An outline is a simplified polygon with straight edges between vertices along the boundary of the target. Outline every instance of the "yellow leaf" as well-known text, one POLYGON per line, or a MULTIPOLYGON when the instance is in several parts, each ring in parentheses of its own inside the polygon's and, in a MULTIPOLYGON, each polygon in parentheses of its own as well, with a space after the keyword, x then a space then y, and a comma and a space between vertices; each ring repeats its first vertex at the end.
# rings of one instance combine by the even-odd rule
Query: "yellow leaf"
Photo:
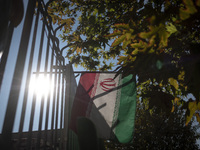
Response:
POLYGON ((183 81, 184 80, 185 72, 186 71, 180 71, 180 74, 178 76, 178 80, 182 80, 183 81))
POLYGON ((177 80, 173 78, 169 78, 168 81, 173 87, 174 85, 174 87, 177 91, 179 87, 178 81, 177 80))
POLYGON ((127 30, 130 28, 128 24, 120 23, 118 24, 113 25, 117 28, 121 28, 127 30))
POLYGON ((181 19, 184 20, 188 19, 189 18, 191 14, 193 14, 197 12, 197 10, 192 0, 183 0, 184 4, 186 8, 187 9, 181 8, 179 10, 179 14, 181 19))
POLYGON ((175 108, 173 104, 171 112, 174 112, 175 108))
POLYGON ((162 87, 163 86, 162 81, 160 84, 159 82, 159 86, 162 87))
POLYGON ((200 116, 197 112, 195 115, 198 122, 200 123, 200 116))
POLYGON ((82 48, 81 47, 77 47, 77 49, 76 50, 78 54, 81 53, 82 48))
POLYGON ((199 111, 200 109, 200 102, 198 102, 197 107, 199 111))
POLYGON ((150 39, 148 45, 148 47, 150 47, 154 45, 156 36, 157 35, 153 35, 150 39))
POLYGON ((198 108, 197 107, 196 101, 191 101, 193 102, 189 102, 188 105, 188 109, 190 113, 189 112, 189 117, 187 114, 186 119, 186 125, 188 125, 188 124, 191 120, 195 112, 198 108))
POLYGON ((133 55, 137 55, 138 53, 138 49, 134 49, 136 50, 133 50, 131 54, 133 55))
POLYGON ((175 96, 174 103, 177 104, 179 102, 180 98, 176 97, 175 96))
POLYGON ((168 44, 168 39, 170 35, 170 33, 166 31, 165 27, 161 25, 160 24, 160 29, 158 33, 160 38, 160 45, 159 43, 160 47, 166 47, 168 44))
POLYGON ((151 108, 149 111, 150 115, 154 114, 153 113, 153 110, 151 108))

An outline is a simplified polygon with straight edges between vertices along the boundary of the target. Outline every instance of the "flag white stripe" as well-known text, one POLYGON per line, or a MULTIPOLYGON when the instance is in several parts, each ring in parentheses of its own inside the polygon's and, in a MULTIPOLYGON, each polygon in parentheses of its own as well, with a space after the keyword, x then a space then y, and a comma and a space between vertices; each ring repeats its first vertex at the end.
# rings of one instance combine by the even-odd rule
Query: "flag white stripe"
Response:
MULTIPOLYGON (((99 77, 97 75, 98 80, 97 84, 94 84, 94 89, 96 89, 95 96, 97 96, 97 98, 93 100, 93 101, 90 114, 89 117, 94 123, 96 126, 98 132, 99 130, 99 134, 104 133, 104 138, 110 138, 111 134, 110 128, 112 127, 113 121, 114 113, 116 113, 116 106, 115 106, 117 98, 117 90, 114 90, 104 95, 105 91, 100 87, 100 82, 108 78, 114 78, 115 76, 115 74, 107 74, 101 73, 99 77), (103 130, 104 132, 100 131, 103 130), (100 96, 101 95, 103 96, 100 96), (101 109, 98 109, 99 108, 101 109), (100 119, 101 118, 103 119, 100 119)), ((115 80, 116 85, 118 85, 119 77, 119 75, 115 80)))

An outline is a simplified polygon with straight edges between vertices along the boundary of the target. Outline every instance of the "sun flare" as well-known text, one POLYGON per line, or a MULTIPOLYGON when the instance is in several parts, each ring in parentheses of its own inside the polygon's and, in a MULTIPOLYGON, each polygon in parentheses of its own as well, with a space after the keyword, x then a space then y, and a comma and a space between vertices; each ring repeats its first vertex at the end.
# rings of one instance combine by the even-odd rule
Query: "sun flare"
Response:
POLYGON ((53 84, 50 80, 49 77, 47 77, 43 75, 40 75, 37 77, 32 76, 30 82, 29 87, 30 91, 37 95, 38 96, 44 96, 48 95, 49 92, 53 90, 54 85, 53 84))

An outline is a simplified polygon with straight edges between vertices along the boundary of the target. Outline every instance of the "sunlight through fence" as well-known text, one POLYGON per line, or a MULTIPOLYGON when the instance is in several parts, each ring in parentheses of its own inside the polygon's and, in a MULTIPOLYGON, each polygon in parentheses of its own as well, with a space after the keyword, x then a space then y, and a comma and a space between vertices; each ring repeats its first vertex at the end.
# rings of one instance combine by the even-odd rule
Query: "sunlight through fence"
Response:
MULTIPOLYGON (((50 2, 50 1, 45 2, 42 0, 38 0, 36 5, 36 0, 31 0, 27 1, 24 1, 24 10, 26 11, 24 18, 19 26, 13 29, 13 22, 9 19, 4 27, 7 34, 11 32, 10 36, 5 40, 0 39, 0 69, 0 89, 1 87, 0 100, 1 111, 0 124, 1 133, 0 136, 0 147, 7 150, 16 149, 67 149, 68 134, 68 122, 70 113, 69 112, 71 105, 70 99, 73 99, 76 87, 76 83, 71 65, 66 65, 64 57, 62 55, 64 49, 60 49, 59 41, 56 35, 59 28, 54 29, 52 25, 50 16, 47 15, 47 8, 50 2), (18 43, 15 41, 19 41, 19 47, 17 51, 18 43), (20 35, 21 35, 20 42, 19 39, 20 35)), ((8 6, 12 5, 13 1, 9 0, 8 6)), ((10 15, 9 14, 4 16, 6 17, 10 15)), ((23 3, 23 1, 18 1, 23 3)))

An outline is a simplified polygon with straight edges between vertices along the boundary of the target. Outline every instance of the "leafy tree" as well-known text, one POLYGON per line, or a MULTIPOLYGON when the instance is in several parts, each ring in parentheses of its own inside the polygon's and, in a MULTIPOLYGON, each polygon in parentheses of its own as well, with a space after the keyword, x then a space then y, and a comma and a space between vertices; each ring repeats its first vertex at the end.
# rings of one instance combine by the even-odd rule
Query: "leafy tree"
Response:
POLYGON ((154 149, 158 150, 171 149, 169 150, 176 149, 198 149, 198 145, 197 145, 196 141, 199 137, 199 134, 197 132, 197 128, 190 123, 186 126, 185 125, 185 117, 183 117, 184 112, 181 110, 177 108, 174 112, 167 116, 165 112, 163 112, 155 113, 157 108, 155 106, 153 109, 150 113, 146 107, 146 105, 140 101, 138 101, 137 108, 135 127, 133 143, 131 144, 118 144, 111 141, 105 143, 107 149, 119 149, 121 150, 122 148, 126 150, 135 149, 154 149))
POLYGON ((118 59, 116 71, 125 75, 132 74, 138 77, 138 89, 140 89, 138 93, 142 100, 149 99, 149 110, 155 105, 159 105, 162 111, 167 107, 171 107, 171 111, 167 112, 173 112, 175 106, 180 105, 182 109, 186 109, 186 124, 188 124, 194 115, 200 123, 200 114, 199 116, 200 104, 199 102, 200 96, 200 36, 199 32, 200 26, 200 0, 110 0, 70 0, 66 1, 60 0, 53 0, 47 8, 48 12, 52 19, 48 21, 56 24, 63 25, 62 32, 60 36, 63 41, 67 43, 68 50, 66 56, 72 63, 81 65, 90 70, 106 70, 110 69, 114 66, 113 62, 109 63, 109 60, 118 59), (194 99, 187 100, 187 94, 193 95, 194 99), (158 99, 161 95, 165 100, 158 99))
POLYGON ((138 105, 135 127, 135 130, 133 146, 134 148, 143 149, 198 149, 198 145, 197 145, 196 141, 199 137, 197 130, 192 124, 191 121, 186 127, 185 124, 185 117, 183 117, 184 112, 180 109, 176 108, 174 112, 169 115, 164 112, 155 113, 157 108, 155 106, 151 114, 146 108, 145 110, 145 105, 139 102, 138 105))

